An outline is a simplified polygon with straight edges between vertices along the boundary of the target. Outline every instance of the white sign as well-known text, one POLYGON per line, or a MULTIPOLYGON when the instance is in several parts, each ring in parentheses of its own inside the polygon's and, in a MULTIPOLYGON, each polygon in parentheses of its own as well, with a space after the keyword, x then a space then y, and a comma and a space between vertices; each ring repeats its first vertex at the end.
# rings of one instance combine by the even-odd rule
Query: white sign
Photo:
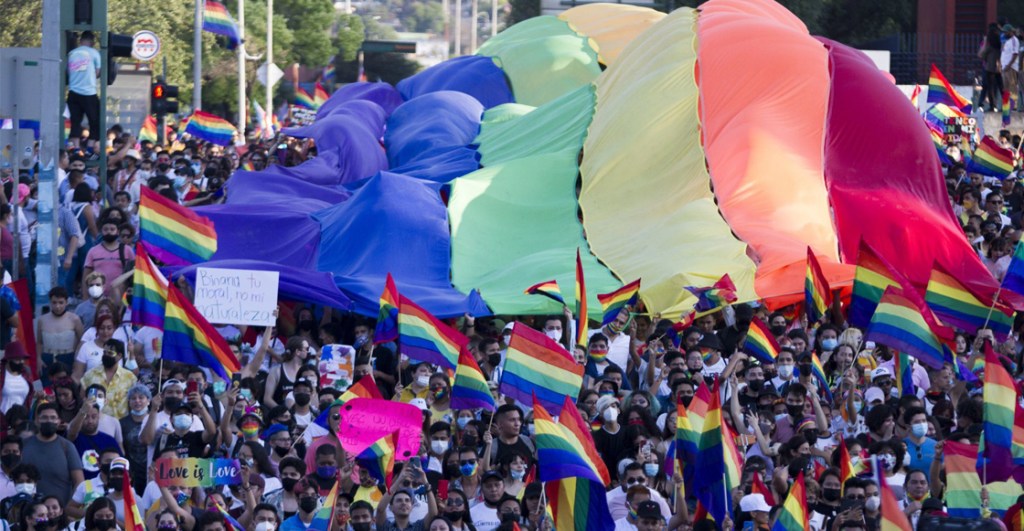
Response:
MULTIPOLYGON (((284 72, 274 64, 270 64, 270 85, 273 86, 284 76, 284 72)), ((257 68, 257 79, 262 85, 267 86, 267 64, 265 63, 257 68)))
POLYGON ((132 56, 138 60, 143 61, 150 61, 154 59, 160 51, 161 45, 159 37, 153 32, 146 30, 142 30, 134 34, 132 45, 132 56))
POLYGON ((270 326, 275 324, 273 313, 277 306, 279 273, 274 271, 241 270, 198 267, 196 275, 194 304, 198 311, 212 323, 223 324, 270 326))

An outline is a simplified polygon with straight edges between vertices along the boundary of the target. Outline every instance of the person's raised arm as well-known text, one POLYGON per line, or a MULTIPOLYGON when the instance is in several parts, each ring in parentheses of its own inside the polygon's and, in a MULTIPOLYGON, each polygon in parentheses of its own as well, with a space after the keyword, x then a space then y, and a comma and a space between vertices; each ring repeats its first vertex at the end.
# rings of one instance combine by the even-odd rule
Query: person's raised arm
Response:
MULTIPOLYGON (((229 415, 233 412, 240 390, 238 387, 233 385, 225 392, 224 405, 225 416, 229 415)), ((228 444, 231 439, 231 427, 232 423, 225 418, 220 423, 221 440, 223 444, 228 444)))
POLYGON ((264 393, 264 398, 263 403, 269 411, 278 405, 276 401, 273 399, 273 395, 278 383, 279 374, 284 370, 284 365, 277 366, 277 370, 271 370, 267 377, 264 393))
POLYGON ((161 504, 164 509, 168 509, 175 513, 178 518, 182 520, 184 529, 189 529, 194 528, 195 520, 190 511, 180 506, 175 498, 166 487, 161 486, 159 487, 163 504, 161 504))
POLYGON ((85 418, 90 408, 96 406, 96 399, 92 397, 86 398, 84 406, 80 408, 76 415, 69 424, 67 434, 67 439, 71 441, 77 438, 85 418))
POLYGON ((828 420, 821 406, 820 400, 818 396, 817 385, 812 385, 809 390, 813 409, 815 413, 816 422, 819 433, 825 433, 829 432, 829 425, 828 420))
POLYGON ((204 430, 202 436, 203 442, 208 443, 212 442, 216 438, 218 431, 216 425, 212 417, 202 401, 201 395, 197 392, 193 392, 188 397, 190 405, 192 406, 193 413, 199 416, 203 424, 204 430))
POLYGON ((156 423, 156 417, 162 406, 162 396, 159 394, 155 394, 152 398, 150 411, 145 425, 140 435, 140 442, 146 445, 151 445, 155 439, 156 423))

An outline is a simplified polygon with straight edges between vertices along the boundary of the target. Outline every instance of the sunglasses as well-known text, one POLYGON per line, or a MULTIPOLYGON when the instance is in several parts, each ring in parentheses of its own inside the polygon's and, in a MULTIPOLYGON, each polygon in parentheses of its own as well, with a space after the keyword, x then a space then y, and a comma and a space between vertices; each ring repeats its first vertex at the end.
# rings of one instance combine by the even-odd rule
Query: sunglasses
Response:
POLYGON ((639 484, 646 484, 646 480, 647 481, 645 477, 635 477, 631 478, 628 478, 626 482, 627 482, 628 485, 639 484))

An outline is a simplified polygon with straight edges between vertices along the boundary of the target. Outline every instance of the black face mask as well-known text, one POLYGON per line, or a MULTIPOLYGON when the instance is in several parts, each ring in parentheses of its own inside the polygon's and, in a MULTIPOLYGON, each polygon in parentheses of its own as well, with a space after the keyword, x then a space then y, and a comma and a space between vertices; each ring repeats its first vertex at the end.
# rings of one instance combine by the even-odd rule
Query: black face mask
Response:
POLYGON ((501 513, 501 523, 508 523, 517 522, 519 519, 516 514, 512 512, 506 513, 501 513))
POLYGON ((500 354, 492 354, 487 357, 488 364, 494 367, 498 366, 500 364, 501 358, 500 354))
POLYGON ((325 401, 320 403, 319 402, 318 411, 321 411, 319 412, 327 411, 332 403, 333 402, 325 401))
POLYGON ((51 437, 57 433, 58 424, 53 422, 41 422, 38 427, 40 435, 47 438, 51 437))
POLYGON ((799 405, 795 405, 787 404, 786 406, 787 414, 794 419, 798 419, 802 417, 804 408, 803 404, 799 405))
POLYGON ((16 454, 8 454, 6 455, 0 456, 0 464, 4 468, 9 470, 20 464, 21 460, 21 456, 16 454))
POLYGON ((8 368, 11 372, 16 373, 22 373, 24 369, 24 362, 18 361, 13 361, 8 364, 8 368))
POLYGON ((353 531, 372 531, 372 523, 349 523, 353 531))
POLYGON ((181 399, 176 397, 169 397, 164 399, 164 407, 167 412, 173 413, 181 404, 181 399))
POLYGON ((458 464, 450 464, 445 466, 445 477, 451 479, 456 479, 461 477, 460 469, 458 464))
POLYGON ((298 506, 302 512, 308 513, 312 513, 316 509, 318 501, 313 497, 305 496, 300 498, 298 506))
POLYGON ((102 364, 105 369, 110 369, 116 366, 118 360, 116 356, 112 356, 104 355, 102 358, 102 364))
POLYGON ((282 485, 286 493, 287 492, 292 492, 299 480, 295 478, 281 478, 282 485))
POLYGON ((299 393, 294 395, 294 399, 296 404, 302 407, 306 406, 310 403, 311 399, 311 395, 308 393, 299 393))
POLYGON ((822 488, 822 495, 825 501, 834 502, 839 500, 841 494, 840 489, 836 488, 822 488))
POLYGON ((123 476, 115 476, 111 477, 109 476, 109 487, 115 492, 122 492, 123 488, 123 476))
POLYGON ((466 519, 466 511, 446 511, 444 515, 450 520, 454 522, 454 521, 458 521, 466 519))
POLYGON ((689 407, 693 399, 693 396, 682 396, 680 399, 682 403, 685 407, 689 407))
POLYGON ((102 236, 102 240, 107 243, 111 243, 115 242, 118 238, 118 234, 103 234, 102 236))
POLYGON ((772 335, 777 337, 785 334, 786 329, 786 325, 776 325, 770 327, 770 331, 772 335))
POLYGON ((747 383, 751 391, 758 392, 763 388, 764 380, 755 379, 753 380, 749 380, 747 383))
POLYGON ((100 531, 104 531, 115 528, 116 522, 114 519, 95 519, 93 522, 93 526, 100 531))
POLYGON ((290 448, 286 446, 282 447, 283 446, 274 446, 273 449, 274 453, 283 458, 290 452, 290 448))
POLYGON ((312 331, 314 327, 314 321, 310 319, 303 319, 298 322, 298 326, 299 330, 304 331, 312 331))

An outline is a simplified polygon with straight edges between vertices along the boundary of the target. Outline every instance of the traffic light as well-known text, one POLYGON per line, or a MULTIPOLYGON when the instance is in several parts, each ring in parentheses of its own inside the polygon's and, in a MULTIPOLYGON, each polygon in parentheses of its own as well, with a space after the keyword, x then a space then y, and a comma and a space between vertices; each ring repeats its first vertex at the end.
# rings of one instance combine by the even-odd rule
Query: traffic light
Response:
POLYGON ((116 78, 118 71, 118 65, 115 60, 116 57, 131 57, 133 36, 128 35, 108 33, 107 82, 108 85, 113 84, 116 78))
POLYGON ((178 86, 167 85, 162 78, 160 78, 151 85, 151 113, 157 115, 178 113, 179 107, 179 103, 171 100, 178 98, 178 86))

